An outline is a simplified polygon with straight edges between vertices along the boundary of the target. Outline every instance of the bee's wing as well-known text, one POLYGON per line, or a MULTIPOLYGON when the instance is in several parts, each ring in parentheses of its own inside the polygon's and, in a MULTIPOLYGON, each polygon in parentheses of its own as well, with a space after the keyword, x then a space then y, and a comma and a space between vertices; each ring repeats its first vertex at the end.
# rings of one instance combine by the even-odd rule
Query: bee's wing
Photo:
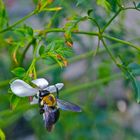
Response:
POLYGON ((46 79, 42 78, 37 78, 39 79, 32 80, 33 85, 34 84, 41 89, 43 89, 47 87, 49 83, 48 82, 46 79))
POLYGON ((39 99, 34 96, 32 101, 30 103, 31 105, 36 104, 40 103, 39 102, 39 99))
POLYGON ((62 83, 57 83, 57 84, 49 86, 43 90, 46 90, 50 92, 50 93, 54 93, 57 92, 57 88, 59 90, 65 85, 62 83))
POLYGON ((38 91, 39 90, 32 87, 28 84, 22 80, 18 79, 16 80, 14 80, 10 85, 10 87, 13 93, 18 96, 21 97, 33 96, 33 95, 37 94, 38 91))
POLYGON ((74 104, 67 101, 62 100, 58 99, 57 100, 57 104, 58 108, 62 109, 63 110, 67 110, 77 112, 81 112, 81 108, 77 105, 74 104))

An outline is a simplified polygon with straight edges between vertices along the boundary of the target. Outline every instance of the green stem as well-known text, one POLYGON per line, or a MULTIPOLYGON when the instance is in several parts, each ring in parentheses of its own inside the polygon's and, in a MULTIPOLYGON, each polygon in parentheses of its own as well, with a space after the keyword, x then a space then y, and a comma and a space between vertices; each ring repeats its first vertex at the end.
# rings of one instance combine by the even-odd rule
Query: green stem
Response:
POLYGON ((102 34, 106 29, 111 23, 119 14, 122 10, 122 8, 120 8, 115 14, 106 24, 103 28, 101 32, 102 34))
MULTIPOLYGON (((41 34, 44 33, 42 34, 46 33, 44 34, 55 32, 64 32, 66 31, 62 28, 51 28, 53 29, 49 29, 41 31, 40 30, 38 31, 36 29, 36 31, 41 33, 41 34)), ((94 36, 98 36, 99 35, 98 32, 92 32, 80 31, 76 31, 71 33, 78 34, 82 34, 94 36)))
MULTIPOLYGON (((116 42, 131 46, 132 47, 140 51, 140 47, 131 43, 131 42, 126 41, 113 37, 110 36, 105 34, 100 35, 104 38, 108 38, 107 39, 116 41, 116 42)), ((65 32, 65 30, 61 28, 55 28, 47 30, 44 31, 36 30, 36 32, 40 32, 41 34, 44 33, 60 32, 65 32)), ((90 32, 82 31, 79 31, 75 32, 71 32, 74 34, 79 34, 93 36, 99 36, 99 33, 97 32, 90 32)))
POLYGON ((98 23, 94 18, 88 17, 88 19, 95 23, 95 24, 97 27, 99 32, 101 32, 100 27, 98 23))
POLYGON ((123 44, 128 45, 140 51, 140 47, 131 43, 132 42, 122 40, 114 37, 109 36, 109 35, 104 34, 101 36, 107 39, 115 41, 123 44))
POLYGON ((111 51, 108 47, 103 38, 101 40, 106 50, 116 65, 118 66, 117 60, 115 58, 111 51))
POLYGON ((123 8, 123 10, 131 10, 129 9, 134 10, 140 11, 140 9, 135 7, 125 7, 127 8, 123 8))
POLYGON ((87 82, 83 84, 81 84, 77 86, 73 86, 69 88, 67 88, 67 89, 62 91, 62 94, 66 95, 72 93, 84 90, 91 88, 93 88, 95 86, 108 82, 114 80, 118 78, 120 78, 124 75, 121 73, 120 73, 107 77, 97 80, 96 80, 93 82, 89 81, 91 82, 87 82))
POLYGON ((0 33, 2 33, 10 30, 17 25, 21 23, 27 19, 32 16, 37 12, 33 11, 27 15, 13 24, 6 28, 0 31, 0 33))
POLYGON ((97 52, 98 53, 100 45, 100 38, 98 36, 98 42, 97 46, 95 50, 94 56, 96 56, 97 52))
POLYGON ((34 37, 27 45, 25 48, 25 50, 24 50, 20 59, 20 64, 18 65, 22 65, 24 58, 27 52, 31 45, 36 39, 34 37))

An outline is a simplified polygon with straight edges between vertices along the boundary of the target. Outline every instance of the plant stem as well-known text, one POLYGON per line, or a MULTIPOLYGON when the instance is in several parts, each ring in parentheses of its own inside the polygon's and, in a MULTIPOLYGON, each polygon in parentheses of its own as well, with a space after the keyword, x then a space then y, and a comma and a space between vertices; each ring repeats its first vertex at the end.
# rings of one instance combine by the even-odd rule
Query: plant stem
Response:
POLYGON ((122 10, 122 8, 120 8, 115 14, 106 24, 101 31, 102 34, 111 23, 119 14, 122 10))
POLYGON ((101 36, 107 39, 115 41, 123 44, 128 45, 140 51, 140 47, 131 43, 131 42, 126 41, 113 37, 112 37, 108 35, 104 34, 101 36))
POLYGON ((106 50, 116 65, 118 66, 117 60, 116 60, 111 51, 108 47, 103 38, 101 40, 106 50))
POLYGON ((31 45, 36 39, 34 37, 27 45, 25 48, 25 50, 24 50, 22 55, 20 59, 20 64, 18 65, 22 65, 23 61, 24 58, 27 52, 31 45))
POLYGON ((91 82, 87 82, 83 84, 81 84, 77 86, 73 86, 69 88, 67 88, 67 89, 62 91, 62 94, 66 95, 72 93, 79 91, 85 90, 94 87, 92 86, 96 86, 104 83, 107 82, 117 79, 122 77, 124 75, 121 73, 117 73, 117 74, 107 77, 97 80, 93 82, 89 81, 91 82))
MULTIPOLYGON (((126 41, 113 37, 110 36, 105 34, 100 35, 104 38, 111 40, 113 40, 119 43, 120 43, 131 46, 132 47, 140 51, 140 47, 131 43, 131 42, 126 41)), ((45 33, 60 32, 65 32, 65 30, 61 28, 51 28, 53 29, 48 29, 44 31, 38 30, 36 30, 36 32, 45 33)), ((82 31, 79 31, 75 32, 71 32, 74 34, 79 34, 93 36, 99 36, 99 33, 97 32, 90 32, 82 31)))
POLYGON ((16 22, 8 27, 0 31, 0 33, 2 33, 10 30, 17 25, 21 23, 27 19, 32 16, 37 12, 33 11, 32 12, 25 16, 21 19, 16 22))

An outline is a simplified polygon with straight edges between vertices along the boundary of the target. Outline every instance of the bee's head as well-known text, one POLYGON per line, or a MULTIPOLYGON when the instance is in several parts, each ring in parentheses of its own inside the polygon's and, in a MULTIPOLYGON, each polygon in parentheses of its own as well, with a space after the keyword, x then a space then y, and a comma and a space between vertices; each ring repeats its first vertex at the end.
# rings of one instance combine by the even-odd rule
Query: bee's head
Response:
POLYGON ((39 97, 43 97, 49 95, 51 93, 49 91, 45 90, 39 90, 39 97))

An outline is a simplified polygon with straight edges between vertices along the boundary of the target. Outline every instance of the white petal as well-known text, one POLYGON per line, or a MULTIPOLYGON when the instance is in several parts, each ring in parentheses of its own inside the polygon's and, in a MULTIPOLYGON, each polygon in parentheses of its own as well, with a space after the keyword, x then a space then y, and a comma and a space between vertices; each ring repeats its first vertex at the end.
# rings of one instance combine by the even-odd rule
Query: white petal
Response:
POLYGON ((36 94, 38 91, 37 89, 33 88, 28 84, 22 80, 18 79, 14 81, 10 84, 11 89, 13 93, 20 97, 32 96, 36 94))
POLYGON ((42 89, 46 88, 48 85, 49 84, 47 80, 43 78, 39 78, 32 81, 32 83, 33 83, 38 87, 42 89))
POLYGON ((58 83, 54 85, 58 88, 59 91, 64 85, 63 83, 62 83, 58 83))
POLYGON ((33 98, 33 99, 30 103, 31 105, 36 104, 38 104, 38 98, 34 97, 33 98))
POLYGON ((54 85, 49 86, 49 87, 45 88, 45 90, 48 90, 51 93, 57 92, 57 88, 58 88, 59 91, 64 85, 63 83, 58 83, 54 85), (56 87, 58 87, 56 88, 56 87))

